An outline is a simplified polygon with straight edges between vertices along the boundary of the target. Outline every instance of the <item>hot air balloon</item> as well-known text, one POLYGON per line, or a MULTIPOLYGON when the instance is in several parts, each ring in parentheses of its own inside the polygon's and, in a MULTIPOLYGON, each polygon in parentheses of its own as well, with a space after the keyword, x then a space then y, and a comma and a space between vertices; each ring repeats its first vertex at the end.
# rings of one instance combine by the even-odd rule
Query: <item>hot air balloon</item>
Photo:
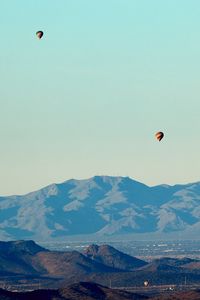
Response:
POLYGON ((146 279, 144 282, 144 286, 146 287, 150 284, 149 283, 146 279))
POLYGON ((157 132, 155 135, 156 139, 160 142, 163 138, 164 137, 164 133, 162 132, 157 132))
POLYGON ((36 34, 39 39, 41 39, 44 33, 42 32, 44 31, 37 31, 36 34))

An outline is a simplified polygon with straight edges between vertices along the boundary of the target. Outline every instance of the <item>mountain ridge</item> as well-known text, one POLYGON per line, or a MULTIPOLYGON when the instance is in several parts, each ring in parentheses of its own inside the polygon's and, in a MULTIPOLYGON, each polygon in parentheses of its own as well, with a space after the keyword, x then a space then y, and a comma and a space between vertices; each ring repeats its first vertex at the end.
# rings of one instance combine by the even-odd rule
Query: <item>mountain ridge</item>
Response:
POLYGON ((170 284, 182 284, 187 276, 187 281, 195 284, 199 282, 200 277, 199 260, 194 260, 187 258, 178 259, 170 258, 164 258, 158 259, 148 262, 126 254, 108 245, 91 245, 82 253, 75 251, 49 251, 41 247, 32 241, 10 241, 8 242, 1 242, 0 257, 0 284, 2 288, 5 284, 11 287, 20 287, 26 286, 26 290, 38 288, 38 283, 43 288, 58 288, 81 281, 88 281, 110 286, 117 287, 143 286, 144 281, 148 279, 151 285, 170 284), (8 245, 12 252, 1 250, 7 248, 8 245))
POLYGON ((0 197, 0 239, 6 240, 11 239, 20 239, 29 238, 40 241, 44 240, 57 239, 70 236, 82 235, 113 236, 123 234, 131 234, 144 235, 142 234, 164 235, 178 232, 187 236, 200 230, 200 211, 199 207, 200 197, 200 182, 186 184, 149 186, 134 180, 129 177, 99 176, 95 176, 88 179, 78 180, 72 179, 56 184, 51 184, 43 188, 24 195, 20 195, 0 197))

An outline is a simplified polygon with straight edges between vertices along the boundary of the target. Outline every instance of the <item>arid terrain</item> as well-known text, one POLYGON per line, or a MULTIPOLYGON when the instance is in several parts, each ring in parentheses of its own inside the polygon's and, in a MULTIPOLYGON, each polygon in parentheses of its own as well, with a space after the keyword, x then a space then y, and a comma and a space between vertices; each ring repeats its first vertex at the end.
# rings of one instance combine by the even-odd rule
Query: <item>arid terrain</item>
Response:
POLYGON ((200 300, 200 290, 186 291, 163 291, 160 294, 158 290, 156 295, 152 295, 146 291, 145 293, 143 292, 138 293, 117 289, 112 289, 95 283, 89 282, 82 282, 73 284, 61 289, 44 289, 27 292, 13 292, 0 289, 0 299, 5 300, 36 300, 34 299, 41 300, 95 300, 93 299, 102 300, 143 300, 147 299, 152 300, 200 300))
POLYGON ((50 251, 38 245, 33 241, 22 241, 0 242, 0 279, 1 295, 0 299, 35 299, 34 296, 38 299, 80 299, 100 299, 200 299, 200 294, 198 290, 200 287, 200 277, 199 260, 188 258, 174 258, 164 257, 148 262, 124 253, 108 245, 102 245, 100 246, 93 244, 89 246, 81 253, 77 251, 50 251), (148 281, 148 286, 144 287, 144 281, 148 281), (95 298, 99 292, 100 298, 95 298))

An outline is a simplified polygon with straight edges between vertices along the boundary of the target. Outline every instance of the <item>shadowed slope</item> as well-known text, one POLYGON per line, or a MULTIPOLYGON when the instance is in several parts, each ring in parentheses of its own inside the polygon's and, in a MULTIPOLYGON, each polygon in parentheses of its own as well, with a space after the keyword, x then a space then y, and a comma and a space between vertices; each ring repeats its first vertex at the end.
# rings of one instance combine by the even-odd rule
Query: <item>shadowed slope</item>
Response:
POLYGON ((104 264, 111 267, 116 268, 123 270, 129 271, 134 270, 137 268, 144 266, 148 263, 144 261, 128 255, 123 253, 112 247, 108 245, 104 245, 100 246, 96 245, 90 245, 84 252, 85 255, 90 258, 96 261, 104 264))

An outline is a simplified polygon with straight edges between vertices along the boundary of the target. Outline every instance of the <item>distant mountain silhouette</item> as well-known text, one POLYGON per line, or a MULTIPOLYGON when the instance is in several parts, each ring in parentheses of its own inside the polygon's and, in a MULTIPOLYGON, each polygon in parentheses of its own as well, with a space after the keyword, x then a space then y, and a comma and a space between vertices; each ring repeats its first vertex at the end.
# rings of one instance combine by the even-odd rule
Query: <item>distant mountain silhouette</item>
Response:
POLYGON ((26 195, 18 196, 0 197, 0 222, 1 226, 0 235, 0 239, 6 240, 13 239, 31 239, 43 241, 54 239, 65 238, 70 235, 89 235, 96 236, 132 234, 152 236, 165 236, 165 235, 181 233, 182 238, 192 237, 199 233, 200 227, 199 203, 200 199, 200 182, 182 185, 168 186, 170 185, 162 185, 151 187, 126 177, 96 176, 86 180, 69 180, 60 184, 53 184, 39 190, 26 195))

